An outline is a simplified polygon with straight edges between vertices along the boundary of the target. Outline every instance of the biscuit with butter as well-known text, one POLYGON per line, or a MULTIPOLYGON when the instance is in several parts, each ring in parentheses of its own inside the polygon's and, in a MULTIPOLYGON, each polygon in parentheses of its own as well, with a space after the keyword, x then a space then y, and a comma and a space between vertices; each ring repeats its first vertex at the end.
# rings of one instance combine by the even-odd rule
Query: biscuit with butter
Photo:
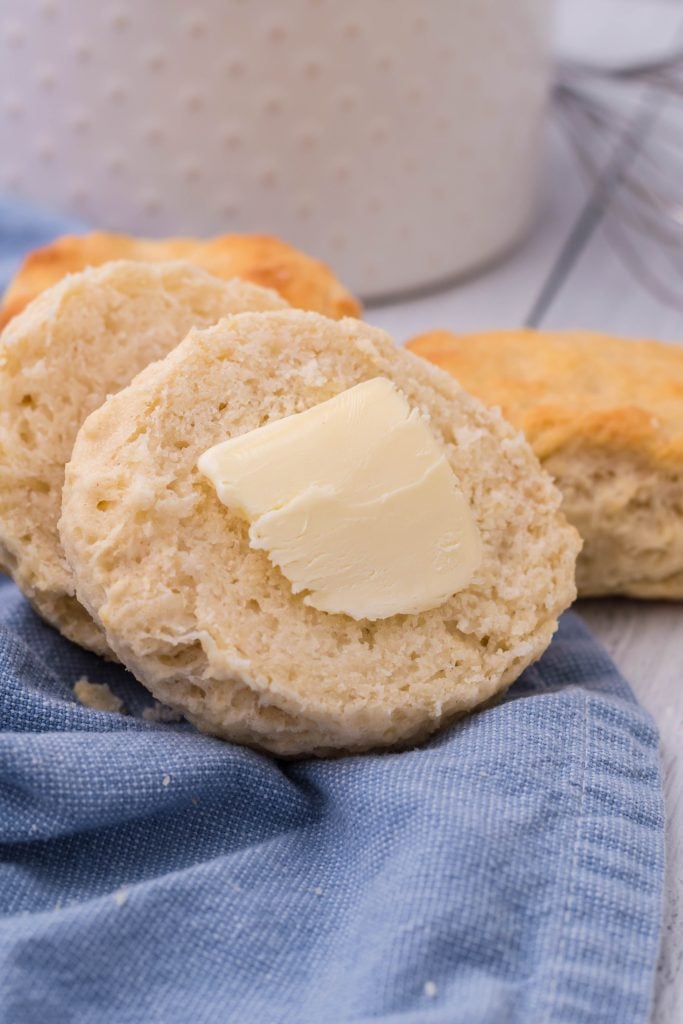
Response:
POLYGON ((408 348, 453 374, 465 388, 502 412, 517 427, 524 431, 540 460, 562 490, 564 511, 585 541, 577 566, 577 585, 581 596, 620 594, 643 598, 683 599, 683 347, 652 341, 635 341, 582 331, 552 332, 515 330, 459 336, 443 331, 424 335, 411 341, 408 348))
POLYGON ((72 275, 41 295, 7 325, 0 338, 0 564, 10 573, 39 613, 69 638, 100 653, 109 653, 102 633, 75 599, 72 575, 63 554, 57 533, 64 469, 80 424, 109 394, 119 390, 146 364, 167 354, 193 325, 208 326, 226 314, 243 310, 284 308, 287 304, 273 292, 242 281, 225 282, 188 263, 140 263, 121 261, 72 275))
POLYGON ((329 755, 411 743, 505 689, 549 644, 560 612, 572 601, 578 537, 559 511, 560 496, 521 435, 442 372, 393 345, 386 333, 355 320, 333 321, 313 313, 288 311, 233 316, 206 330, 193 330, 176 349, 92 413, 81 428, 66 473, 60 529, 65 552, 76 576, 78 597, 101 625, 113 650, 158 699, 187 715, 200 729, 282 755, 329 755))
POLYGON ((228 280, 238 278, 275 290, 292 306, 317 311, 331 317, 360 314, 359 303, 337 279, 326 265, 275 237, 245 234, 230 234, 207 239, 180 238, 146 239, 105 232, 93 232, 88 234, 63 236, 28 255, 8 287, 0 309, 0 329, 41 292, 61 280, 65 275, 116 260, 157 261, 184 260, 201 267, 216 277, 228 280))

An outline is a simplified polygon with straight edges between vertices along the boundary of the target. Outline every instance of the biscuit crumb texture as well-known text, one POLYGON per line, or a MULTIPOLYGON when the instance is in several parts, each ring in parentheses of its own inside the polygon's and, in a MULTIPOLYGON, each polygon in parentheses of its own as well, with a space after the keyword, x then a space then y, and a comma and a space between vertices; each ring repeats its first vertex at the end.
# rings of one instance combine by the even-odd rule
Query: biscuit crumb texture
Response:
POLYGON ((458 336, 442 330, 413 339, 408 348, 448 371, 487 404, 498 406, 511 423, 523 430, 546 470, 552 475, 562 493, 564 513, 583 538, 584 545, 577 564, 577 585, 581 597, 621 594, 641 598, 683 599, 683 346, 618 338, 586 332, 540 332, 525 330, 458 336))
POLYGON ((110 654, 103 635, 76 599, 72 574, 64 558, 57 531, 64 471, 78 430, 86 416, 126 384, 149 362, 165 356, 193 326, 208 326, 227 313, 253 309, 277 309, 287 306, 275 293, 241 281, 224 282, 187 263, 114 262, 70 276, 43 293, 6 327, 0 338, 0 565, 11 575, 39 613, 68 638, 99 653, 110 654))
POLYGON ((572 602, 578 537, 559 510, 561 497, 522 436, 442 372, 393 345, 387 334, 355 320, 332 321, 315 314, 291 311, 233 316, 206 330, 193 332, 164 360, 145 369, 131 385, 92 414, 81 429, 66 474, 60 535, 77 578, 79 597, 103 627, 114 651, 159 700, 179 710, 204 731, 281 755, 328 755, 416 743, 446 722, 501 692, 546 648, 556 628, 558 614, 572 602), (247 523, 220 503, 213 487, 196 468, 199 455, 214 444, 319 403, 360 382, 386 375, 428 420, 466 496, 482 537, 483 561, 472 582, 435 610, 369 622, 308 607, 263 551, 250 548, 247 523))
POLYGON ((77 680, 72 689, 75 696, 82 705, 95 710, 116 713, 122 712, 124 702, 114 694, 106 683, 93 683, 87 677, 83 676, 77 680))

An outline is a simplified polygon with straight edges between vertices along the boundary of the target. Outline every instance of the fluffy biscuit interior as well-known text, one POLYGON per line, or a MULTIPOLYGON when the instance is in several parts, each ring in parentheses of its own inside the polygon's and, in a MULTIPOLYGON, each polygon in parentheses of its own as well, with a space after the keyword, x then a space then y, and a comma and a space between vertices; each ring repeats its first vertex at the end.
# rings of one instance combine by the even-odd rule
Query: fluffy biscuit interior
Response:
POLYGON ((288 312, 234 316, 205 331, 193 331, 164 361, 149 367, 130 385, 89 417, 79 435, 67 473, 61 528, 67 554, 77 574, 79 596, 104 626, 113 649, 158 698, 182 710, 207 731, 285 754, 367 749, 416 739, 507 686, 549 643, 559 612, 573 600, 577 537, 559 512, 560 496, 523 439, 502 418, 462 391, 448 376, 394 346, 384 333, 352 319, 335 323, 312 313, 288 312), (357 383, 380 375, 390 377, 430 422, 475 515, 484 547, 484 560, 471 585, 432 611, 368 623, 307 607, 264 553, 249 547, 246 523, 222 504, 196 465, 199 455, 213 444, 314 405, 357 383))

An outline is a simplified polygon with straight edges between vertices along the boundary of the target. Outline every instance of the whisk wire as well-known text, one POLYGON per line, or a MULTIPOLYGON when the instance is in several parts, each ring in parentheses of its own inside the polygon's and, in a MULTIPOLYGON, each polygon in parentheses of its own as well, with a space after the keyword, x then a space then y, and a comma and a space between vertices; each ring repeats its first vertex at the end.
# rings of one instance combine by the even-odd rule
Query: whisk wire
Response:
POLYGON ((667 125, 667 131, 658 133, 656 151, 652 142, 652 134, 625 165, 619 175, 603 173, 610 164, 609 155, 628 134, 634 117, 624 113, 624 90, 638 89, 661 94, 660 116, 666 113, 667 101, 683 94, 683 55, 682 51, 660 61, 647 61, 622 67, 600 68, 574 62, 564 62, 558 70, 554 94, 556 115, 581 170, 599 201, 605 234, 633 275, 661 301, 683 311, 683 187, 683 133, 678 125, 667 125), (668 266, 668 273, 662 276, 659 268, 655 269, 655 258, 668 266))

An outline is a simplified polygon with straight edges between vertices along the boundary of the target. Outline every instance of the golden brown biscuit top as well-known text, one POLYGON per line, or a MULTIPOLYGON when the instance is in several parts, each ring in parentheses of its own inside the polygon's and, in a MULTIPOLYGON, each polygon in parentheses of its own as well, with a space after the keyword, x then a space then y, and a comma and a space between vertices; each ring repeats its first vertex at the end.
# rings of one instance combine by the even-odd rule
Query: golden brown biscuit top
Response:
POLYGON ((70 273, 118 259, 153 261, 183 259, 200 266, 217 277, 227 279, 237 277, 276 290, 294 307, 316 311, 333 318, 361 315, 360 305, 336 278, 327 266, 275 237, 256 235, 225 235, 210 239, 173 238, 167 239, 139 239, 119 234, 94 232, 86 235, 66 235, 28 255, 6 291, 0 311, 0 329, 42 291, 70 273))
POLYGON ((654 341, 632 341, 584 331, 549 332, 529 330, 514 330, 461 335, 439 330, 411 339, 408 348, 451 373, 465 388, 489 404, 499 406, 507 419, 524 431, 540 458, 546 458, 558 449, 589 441, 599 446, 617 449, 635 449, 664 462, 683 458, 683 347, 654 341))

